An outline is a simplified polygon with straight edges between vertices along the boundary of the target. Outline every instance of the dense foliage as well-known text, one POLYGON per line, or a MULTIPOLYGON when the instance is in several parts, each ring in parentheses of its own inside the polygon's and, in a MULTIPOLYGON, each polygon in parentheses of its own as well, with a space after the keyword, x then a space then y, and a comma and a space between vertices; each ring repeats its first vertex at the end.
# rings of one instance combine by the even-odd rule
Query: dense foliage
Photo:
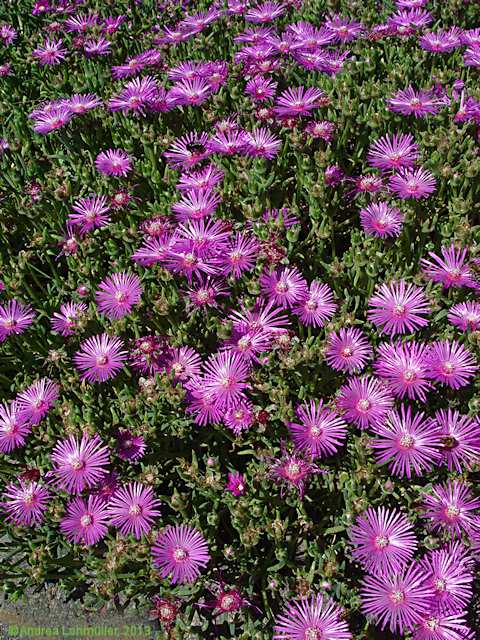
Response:
POLYGON ((137 605, 145 618, 158 618, 168 638, 337 640, 400 637, 437 640, 476 637, 475 562, 480 546, 480 435, 477 363, 480 344, 480 163, 478 129, 480 125, 480 9, 478 3, 455 0, 289 0, 261 5, 233 0, 217 3, 134 0, 15 0, 0 3, 0 51, 1 142, 0 205, 0 485, 3 492, 0 573, 5 591, 12 599, 49 582, 59 582, 68 597, 82 598, 89 607, 137 605), (401 515, 406 543, 401 556, 379 562, 389 537, 362 552, 360 514, 401 515), (378 583, 406 571, 421 604, 396 622, 392 611, 378 611, 378 583), (439 607, 429 576, 434 550, 451 555, 464 579, 464 596, 439 607), (295 601, 320 610, 331 597, 335 603, 322 631, 310 620, 293 632, 295 601), (449 486, 454 490, 440 516, 438 492, 449 486), (177 537, 188 547, 194 567, 189 574, 177 537), (452 616, 444 634, 437 618, 452 616))

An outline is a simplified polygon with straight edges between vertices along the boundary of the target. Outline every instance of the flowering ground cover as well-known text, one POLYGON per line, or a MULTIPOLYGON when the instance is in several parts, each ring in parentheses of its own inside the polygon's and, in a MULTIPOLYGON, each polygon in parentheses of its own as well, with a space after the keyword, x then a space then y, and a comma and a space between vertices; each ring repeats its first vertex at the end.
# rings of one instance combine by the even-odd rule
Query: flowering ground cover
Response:
POLYGON ((138 606, 140 619, 157 621, 164 638, 311 640, 376 639, 473 640, 479 636, 478 562, 480 558, 480 439, 478 366, 480 339, 480 5, 462 0, 319 0, 179 2, 172 0, 15 0, 0 6, 1 169, 0 174, 0 444, 1 580, 9 599, 53 583, 90 608, 138 606))

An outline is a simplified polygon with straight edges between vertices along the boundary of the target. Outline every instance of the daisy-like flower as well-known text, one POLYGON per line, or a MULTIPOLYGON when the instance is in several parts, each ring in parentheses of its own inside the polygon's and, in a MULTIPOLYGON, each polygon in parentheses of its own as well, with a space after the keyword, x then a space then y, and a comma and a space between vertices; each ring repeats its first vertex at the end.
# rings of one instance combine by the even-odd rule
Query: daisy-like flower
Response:
POLYGON ((140 539, 142 535, 149 532, 153 524, 154 520, 161 513, 158 509, 160 503, 154 496, 153 489, 136 482, 133 482, 117 490, 109 502, 108 506, 111 524, 117 527, 123 535, 132 534, 136 539, 140 539))
POLYGON ((157 620, 162 624, 168 632, 173 626, 177 618, 179 610, 179 606, 175 603, 171 601, 155 595, 152 599, 153 609, 150 610, 149 614, 151 619, 157 620))
POLYGON ((74 94, 64 101, 64 105, 69 109, 72 114, 81 115, 91 110, 102 106, 102 101, 97 95, 93 93, 87 94, 74 94))
POLYGON ((425 361, 427 368, 427 377, 435 381, 446 385, 454 389, 457 389, 468 384, 478 368, 475 359, 469 350, 456 341, 445 340, 432 343, 425 355, 425 361))
POLYGON ((251 428, 254 421, 254 414, 252 404, 248 401, 241 401, 229 408, 225 413, 223 420, 225 426, 231 430, 237 436, 251 428))
POLYGON ((278 83, 269 78, 260 75, 256 75, 246 83, 245 92, 257 103, 259 103, 267 101, 274 97, 278 83))
POLYGON ((204 103, 213 93, 212 86, 206 78, 196 78, 192 80, 184 79, 179 81, 169 90, 169 98, 174 106, 182 106, 189 105, 198 106, 204 103))
POLYGON ((47 38, 43 45, 44 46, 37 47, 32 53, 33 57, 38 60, 39 64, 43 66, 48 65, 52 66, 60 64, 65 58, 68 53, 67 49, 63 48, 63 43, 62 39, 55 40, 47 38))
POLYGON ((105 56, 110 55, 112 42, 101 36, 95 39, 91 38, 84 41, 83 47, 86 57, 89 58, 96 56, 105 56))
POLYGON ((26 305, 16 300, 11 300, 0 306, 0 344, 9 336, 13 334, 21 334, 31 325, 36 315, 30 305, 26 305))
POLYGON ((412 524, 403 514, 396 510, 390 510, 384 507, 370 508, 362 514, 358 516, 355 523, 350 529, 349 535, 353 548, 352 554, 355 559, 362 564, 363 568, 368 572, 375 575, 394 575, 400 573, 411 560, 417 547, 417 541, 412 524))
POLYGON ((433 485, 430 495, 425 496, 423 505, 424 509, 424 517, 429 520, 431 529, 435 531, 445 530, 450 535, 455 534, 460 538, 463 531, 469 536, 480 531, 480 498, 474 497, 468 485, 461 480, 450 480, 446 485, 433 485))
POLYGON ((341 329, 337 332, 330 333, 328 337, 328 344, 325 357, 329 366, 338 371, 357 372, 361 371, 365 366, 367 362, 373 356, 373 351, 365 335, 361 330, 355 328, 341 329))
POLYGON ((17 402, 13 401, 8 405, 5 403, 0 405, 0 452, 7 453, 16 448, 24 445, 26 437, 30 432, 31 428, 31 424, 26 418, 21 416, 17 402))
POLYGON ((70 122, 73 116, 73 114, 69 107, 62 105, 58 105, 44 111, 40 110, 33 116, 32 114, 34 132, 44 135, 61 128, 70 122))
POLYGON ((274 459, 270 468, 269 473, 270 477, 278 484, 282 484, 281 493, 283 495, 286 489, 292 488, 296 490, 301 498, 303 498, 306 484, 312 474, 320 473, 319 468, 305 457, 296 453, 288 453, 282 444, 282 454, 280 458, 274 459))
POLYGON ((237 233, 229 239, 227 245, 223 248, 218 258, 223 274, 237 279, 241 277, 243 272, 253 269, 256 263, 259 253, 259 244, 255 237, 249 236, 243 233, 237 233))
POLYGON ((395 237, 399 235, 402 229, 404 217, 400 210, 396 207, 390 207, 386 202, 380 202, 376 203, 371 203, 360 211, 360 219, 362 227, 366 234, 382 238, 391 237, 395 237))
POLYGON ((109 100, 108 106, 111 111, 121 111, 124 113, 131 111, 143 114, 148 105, 154 98, 157 92, 158 88, 156 81, 153 77, 147 76, 142 78, 136 78, 128 82, 123 88, 118 96, 114 97, 109 100))
POLYGON ((390 177, 389 182, 390 189, 401 199, 420 199, 428 197, 436 190, 436 181, 433 175, 427 170, 421 167, 414 169, 402 169, 396 174, 390 177))
POLYGON ((164 154, 167 163, 175 169, 189 169, 199 163, 210 155, 211 152, 206 148, 209 141, 209 137, 207 133, 199 134, 195 132, 191 132, 183 136, 176 139, 164 154))
POLYGON ((309 122, 306 126, 304 130, 307 134, 315 138, 323 139, 327 142, 330 142, 334 139, 335 123, 326 120, 324 121, 315 121, 309 122))
POLYGON ((101 173, 108 176, 126 176, 132 168, 132 162, 130 157, 123 149, 108 149, 110 150, 100 152, 95 159, 95 168, 101 173))
POLYGON ((201 378, 193 378, 189 383, 189 387, 188 394, 186 399, 188 404, 186 412, 194 414, 194 422, 202 426, 209 424, 217 423, 221 421, 225 414, 225 410, 218 405, 215 394, 210 391, 205 390, 202 383, 201 378))
POLYGON ((347 435, 347 425, 339 415, 324 405, 323 400, 316 402, 312 400, 297 407, 296 412, 299 422, 289 422, 288 426, 293 443, 298 450, 306 453, 313 458, 322 457, 334 454, 345 442, 347 435))
POLYGON ((442 442, 442 454, 443 460, 450 471, 454 469, 461 473, 464 467, 469 469, 472 463, 480 462, 480 425, 478 420, 465 415, 461 415, 458 411, 450 409, 446 410, 438 410, 435 414, 435 419, 439 429, 442 442))
POLYGON ((465 66, 480 67, 480 47, 474 47, 472 48, 468 48, 464 53, 464 62, 465 66))
POLYGON ((134 435, 130 430, 119 430, 116 435, 117 444, 116 445, 116 454, 123 460, 127 460, 133 463, 143 457, 146 447, 145 442, 143 437, 134 435))
POLYGON ((250 132, 243 132, 244 150, 244 154, 254 157, 263 157, 268 159, 272 159, 277 155, 282 143, 281 139, 278 138, 267 129, 265 128, 258 128, 250 132))
POLYGON ((413 630, 416 624, 421 621, 431 599, 431 590, 424 584, 425 576, 418 564, 412 563, 403 573, 385 574, 378 576, 369 575, 364 578, 361 591, 362 608, 365 614, 372 616, 380 626, 382 630, 388 627, 394 633, 402 633, 413 630))
POLYGON ((245 20, 252 23, 259 24, 271 22, 280 17, 287 11, 287 5, 280 2, 270 1, 266 1, 248 10, 245 15, 245 20))
POLYGON ((373 377, 368 376, 363 378, 355 377, 350 379, 347 384, 343 385, 340 389, 340 394, 337 401, 338 407, 344 411, 344 415, 346 420, 358 426, 362 429, 366 429, 368 426, 384 424, 387 416, 393 407, 393 399, 387 387, 378 380, 373 377))
POLYGON ((419 477, 430 470, 441 458, 440 450, 442 441, 437 423, 422 412, 412 415, 411 409, 402 405, 400 411, 391 411, 384 425, 373 425, 372 429, 377 437, 370 442, 370 446, 374 449, 377 464, 387 464, 391 473, 397 476, 411 478, 412 468, 419 477))
POLYGON ((397 35, 406 37, 415 34, 416 31, 428 25, 432 20, 432 16, 428 11, 416 8, 412 9, 406 10, 400 10, 388 17, 387 24, 392 28, 393 32, 397 35))
POLYGON ((3 495, 5 500, 0 503, 0 507, 6 514, 5 521, 12 522, 17 526, 36 526, 42 523, 47 509, 50 495, 48 490, 36 481, 27 481, 20 479, 19 484, 11 483, 7 486, 3 495))
POLYGON ((474 578, 465 547, 457 541, 443 548, 430 551, 421 561, 421 565, 426 577, 426 584, 430 587, 434 597, 430 606, 434 613, 453 614, 465 610, 472 596, 472 585, 474 578))
POLYGON ((397 342, 396 344, 386 343, 379 345, 377 352, 378 358, 374 365, 375 373, 386 380, 393 395, 399 398, 404 398, 406 394, 411 400, 416 398, 424 402, 426 401, 426 393, 434 386, 428 381, 427 368, 425 357, 429 345, 412 341, 403 343, 397 342))
POLYGON ((172 352, 168 337, 160 335, 146 335, 132 341, 129 357, 133 368, 139 371, 153 375, 159 371, 165 370, 172 352))
POLYGON ((203 568, 207 566, 210 559, 207 542, 201 533, 195 528, 185 525, 168 526, 158 537, 152 548, 153 563, 162 578, 171 577, 171 584, 193 583, 199 576, 203 568))
POLYGON ((353 637, 343 616, 343 610, 331 599, 319 594, 313 594, 309 597, 303 597, 289 602, 283 612, 277 617, 275 622, 273 640, 308 640, 312 639, 333 640, 349 640, 353 637))
POLYGON ((103 444, 98 435, 91 437, 84 433, 80 442, 73 434, 67 439, 56 443, 51 455, 53 470, 50 474, 54 477, 55 485, 71 494, 78 494, 85 488, 91 488, 107 474, 105 467, 109 462, 109 451, 107 446, 103 444))
POLYGON ((289 321, 282 309, 276 307, 274 302, 271 301, 266 304, 261 302, 256 304, 253 310, 248 309, 242 305, 241 310, 234 310, 230 312, 229 319, 232 321, 233 329, 241 333, 254 333, 261 330, 266 332, 272 337, 280 334, 286 331, 285 327, 289 327, 289 321))
POLYGON ((319 107, 323 106, 326 97, 323 91, 314 87, 306 88, 302 86, 295 88, 287 88, 277 99, 275 105, 275 113, 282 118, 287 118, 303 116, 310 116, 311 112, 319 107))
POLYGON ((82 315, 87 312, 87 305, 83 303, 70 302, 60 306, 59 312, 55 312, 50 320, 53 331, 62 335, 63 336, 68 336, 73 335, 78 327, 78 321, 82 315))
POLYGON ((97 496, 93 495, 89 495, 85 500, 80 497, 75 498, 67 507, 67 511, 60 524, 60 528, 69 541, 89 545, 93 545, 104 537, 107 532, 109 515, 106 503, 97 496))
POLYGON ((180 200, 172 205, 172 211, 177 214, 177 221, 182 222, 193 220, 198 220, 214 214, 221 201, 220 195, 208 189, 203 189, 196 191, 188 191, 183 194, 180 200))
POLYGON ((465 613, 461 613, 449 615, 429 613, 425 613, 415 630, 411 640, 474 640, 475 634, 466 624, 465 613))
POLYGON ((421 48, 434 53, 449 53, 461 45, 461 37, 462 31, 458 27, 454 27, 448 30, 444 30, 442 29, 434 33, 427 33, 419 38, 419 44, 421 48))
POLYGON ((228 480, 225 486, 225 490, 230 492, 236 497, 244 495, 246 488, 246 482, 244 476, 238 472, 229 472, 228 476, 228 480))
POLYGON ((118 338, 110 336, 104 333, 90 337, 80 344, 80 350, 75 353, 74 357, 74 361, 77 367, 81 372, 81 379, 90 382, 103 382, 113 377, 123 368, 125 360, 127 356, 127 352, 123 350, 123 342, 118 338))
POLYGON ((430 313, 430 308, 422 288, 401 280, 400 282, 383 283, 369 301, 367 318, 380 329, 381 334, 395 335, 414 331, 428 325, 428 320, 424 317, 430 313))
POLYGON ((94 229, 106 226, 110 221, 109 214, 110 209, 106 196, 96 196, 78 199, 72 206, 74 213, 68 214, 68 222, 72 225, 78 227, 80 234, 85 234, 94 229))
POLYGON ((186 346, 175 348, 172 352, 168 364, 168 369, 174 376, 175 380, 185 381, 199 374, 201 367, 201 359, 198 353, 193 348, 186 346))
POLYGON ((462 303, 457 303, 450 308, 448 314, 448 321, 453 325, 459 328, 463 331, 471 330, 472 331, 477 331, 480 327, 480 303, 469 301, 462 303))
POLYGON ((475 279, 475 276, 467 260, 467 248, 456 248, 453 243, 448 247, 441 247, 442 258, 433 252, 429 252, 429 256, 431 260, 425 258, 420 261, 423 268, 423 272, 425 276, 434 282, 438 282, 443 284, 444 288, 457 287, 468 287, 475 288, 478 284, 475 279))
POLYGON ((20 417, 26 419, 33 425, 37 425, 55 404, 58 398, 60 388, 58 384, 47 378, 42 378, 34 383, 24 391, 17 396, 17 405, 20 417))
POLYGON ((293 307, 292 311, 299 317, 301 323, 307 326, 321 327, 332 318, 337 308, 331 288, 327 285, 314 280, 310 284, 308 291, 303 300, 293 307))
POLYGON ((219 169, 212 164, 210 164, 203 169, 198 171, 189 171, 181 174, 179 181, 176 186, 177 189, 181 191, 189 191, 212 190, 224 179, 224 171, 219 169))
POLYGON ((406 167, 412 167, 418 158, 418 146, 414 141, 412 134, 401 134, 386 135, 375 142, 371 145, 367 156, 370 166, 377 168, 383 171, 389 171, 406 167))
POLYGON ((387 100, 387 105, 390 110, 405 115, 413 115, 418 118, 422 118, 431 115, 437 114, 446 104, 444 99, 438 97, 433 90, 422 90, 418 91, 410 86, 407 89, 398 91, 393 97, 387 100))
POLYGON ((335 14, 325 21, 325 27, 334 34, 337 42, 342 43, 350 42, 362 36, 365 28, 359 22, 351 21, 337 14, 335 14))
POLYGON ((274 303, 284 308, 289 308, 294 307, 308 296, 308 286, 306 281, 296 267, 292 267, 284 266, 272 272, 264 271, 260 278, 260 285, 262 294, 274 303))
POLYGON ((122 317, 131 313, 133 307, 139 304, 143 290, 140 279, 137 275, 126 272, 119 272, 113 274, 100 283, 99 288, 95 295, 96 301, 99 311, 111 319, 117 319, 122 317))
POLYGON ((249 388, 248 379, 250 371, 248 362, 239 354, 228 350, 211 355, 203 367, 203 372, 202 385, 205 393, 212 395, 218 407, 227 408, 234 406, 236 402, 244 399, 244 390, 249 388))

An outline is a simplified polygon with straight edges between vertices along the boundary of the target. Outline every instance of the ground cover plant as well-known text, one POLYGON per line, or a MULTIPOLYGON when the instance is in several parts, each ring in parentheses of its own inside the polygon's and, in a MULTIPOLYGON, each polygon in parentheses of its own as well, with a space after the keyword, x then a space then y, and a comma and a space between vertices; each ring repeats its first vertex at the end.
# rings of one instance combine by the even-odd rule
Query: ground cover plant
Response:
POLYGON ((459 0, 317 0, 185 2, 144 0, 15 0, 0 6, 1 169, 0 174, 0 443, 1 575, 4 592, 13 599, 52 582, 89 608, 138 606, 140 619, 154 619, 165 638, 327 640, 410 638, 417 640, 472 640, 480 634, 477 570, 480 551, 480 430, 477 368, 480 342, 480 71, 480 5, 459 0))

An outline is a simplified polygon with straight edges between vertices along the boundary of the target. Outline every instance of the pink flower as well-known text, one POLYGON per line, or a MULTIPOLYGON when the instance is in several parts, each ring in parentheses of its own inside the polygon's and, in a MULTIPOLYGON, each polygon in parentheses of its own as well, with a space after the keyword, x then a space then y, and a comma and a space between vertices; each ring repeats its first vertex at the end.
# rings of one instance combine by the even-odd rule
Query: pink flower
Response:
POLYGON ((236 497, 244 495, 246 486, 245 479, 243 475, 237 472, 230 472, 228 475, 228 480, 225 486, 225 490, 230 492, 236 497))
POLYGON ((460 538, 463 531, 469 536, 480 531, 480 498, 474 497, 468 485, 461 480, 450 480, 446 485, 433 485, 430 495, 426 495, 423 503, 424 511, 424 517, 429 520, 430 527, 435 531, 440 530, 446 530, 449 535, 455 534, 460 538))
POLYGON ((398 511, 380 507, 376 509, 370 508, 358 517, 355 523, 351 528, 349 534, 353 549, 353 557, 362 564, 363 568, 368 572, 375 575, 395 575, 402 571, 411 560, 417 547, 417 542, 413 526, 405 516, 398 511))
MULTIPOLYGON (((306 484, 312 474, 320 473, 320 469, 305 457, 296 453, 289 454, 282 445, 282 457, 274 459, 269 471, 269 474, 277 484, 286 485, 287 488, 293 488, 298 491, 300 498, 303 498, 306 484)), ((283 485, 280 493, 283 495, 285 490, 283 485)))
POLYGON ((20 416, 20 408, 17 402, 13 401, 8 406, 6 403, 0 404, 0 452, 7 453, 18 447, 23 446, 27 436, 31 430, 31 424, 26 417, 20 416))
POLYGON ((69 224, 79 227, 79 234, 85 234, 94 229, 106 226, 111 221, 108 213, 110 209, 108 205, 106 196, 91 196, 93 197, 81 198, 75 202, 72 208, 75 213, 69 214, 68 218, 69 224))
POLYGON ((87 312, 87 305, 83 303, 70 302, 65 304, 61 305, 59 312, 55 312, 50 320, 52 328, 52 330, 64 336, 68 336, 73 335, 78 327, 78 321, 81 316, 87 312))
POLYGON ((302 324, 309 326, 320 327, 324 325, 326 321, 330 320, 333 316, 337 308, 332 292, 329 286, 314 280, 310 284, 309 290, 305 294, 304 299, 299 302, 292 310, 299 318, 302 324))
POLYGON ((122 349, 124 345, 120 339, 111 337, 107 334, 100 334, 89 338, 80 344, 80 350, 75 353, 74 360, 77 367, 81 372, 81 379, 90 382, 103 382, 110 378, 114 377, 124 367, 124 362, 127 356, 127 352, 122 349))
POLYGON ((368 153, 368 160, 371 166, 379 169, 383 171, 389 171, 406 167, 412 167, 418 158, 418 145, 414 143, 414 137, 410 134, 404 134, 394 134, 392 138, 388 134, 376 141, 371 145, 368 153))
POLYGON ((380 328, 380 333, 385 333, 392 335, 415 331, 428 325, 428 321, 424 316, 430 313, 430 308, 422 288, 401 281, 388 284, 384 283, 377 290, 376 294, 369 301, 368 319, 380 328))
POLYGON ((131 313, 133 307, 139 304, 143 290, 140 279, 137 275, 126 272, 121 272, 113 274, 100 283, 99 289, 96 293, 96 300, 99 311, 111 319, 117 319, 122 317, 131 313))
POLYGON ((202 386, 205 393, 212 395, 215 403, 218 407, 227 408, 231 407, 238 401, 244 398, 244 390, 249 387, 248 381, 249 371, 249 366, 245 359, 240 355, 228 350, 215 354, 210 357, 204 365, 203 370, 202 386))
POLYGON ((47 378, 42 378, 20 393, 17 398, 17 405, 21 417, 27 420, 33 425, 37 425, 55 404, 58 398, 60 386, 47 378))
POLYGON ((425 276, 434 282, 441 282, 445 288, 454 287, 462 287, 464 286, 474 288, 478 285, 473 272, 466 259, 467 255, 467 249, 457 249, 453 243, 450 247, 441 247, 442 258, 433 252, 429 252, 430 260, 422 258, 421 263, 425 276))
POLYGON ((312 594, 309 598, 305 597, 298 598, 288 603, 285 609, 275 620, 273 640, 307 640, 311 639, 340 640, 351 640, 352 636, 345 621, 342 617, 343 610, 331 599, 319 594, 312 594))
POLYGON ((0 306, 0 344, 9 336, 13 334, 21 334, 31 325, 36 314, 29 305, 25 305, 17 300, 11 300, 0 306))
POLYGON ((459 328, 463 331, 477 331, 480 327, 480 303, 476 302, 469 301, 462 303, 457 303, 450 308, 448 314, 448 321, 453 325, 459 328))
POLYGON ((478 368, 475 359, 469 350, 456 341, 445 340, 432 343, 425 355, 425 363, 427 367, 427 377, 455 389, 466 386, 474 375, 478 368))
POLYGON ((50 473, 55 479, 55 484, 69 493, 78 494, 85 488, 92 487, 107 474, 105 467, 109 462, 109 451, 107 446, 103 444, 98 435, 91 437, 84 433, 80 442, 73 434, 68 439, 58 442, 55 446, 51 455, 54 470, 50 473))
POLYGON ((373 356, 373 351, 363 332, 355 328, 341 328, 338 333, 334 332, 328 335, 328 344, 326 352, 326 360, 329 366, 338 371, 359 372, 364 368, 367 362, 373 356))
POLYGON ((289 422, 288 427, 293 441, 296 448, 314 458, 323 457, 334 454, 345 442, 347 435, 347 425, 339 415, 324 405, 323 399, 317 403, 313 400, 297 407, 296 412, 300 423, 289 422))
POLYGON ((100 152, 95 159, 95 168, 101 173, 108 176, 126 176, 132 168, 131 158, 129 156, 123 149, 110 149, 105 152, 100 152))
POLYGON ((422 401, 426 402, 426 393, 434 386, 428 381, 427 368, 425 357, 429 347, 425 344, 410 341, 404 343, 398 342, 394 344, 386 343, 380 344, 377 350, 378 358, 374 365, 375 373, 386 380, 391 391, 396 397, 403 398, 407 395, 411 399, 417 398, 422 401))
POLYGON ((355 377, 350 379, 348 383, 344 385, 340 389, 340 394, 337 400, 338 408, 343 409, 346 420, 355 424, 363 429, 373 425, 383 425, 388 414, 393 407, 393 399, 387 387, 378 380, 369 376, 361 378, 355 377))
POLYGON ((470 469, 471 465, 480 461, 480 426, 478 419, 469 417, 449 408, 448 410, 438 410, 435 414, 435 419, 438 426, 443 445, 442 450, 443 461, 448 467, 450 471, 455 470, 462 474, 463 468, 470 469))
POLYGON ((404 219, 403 215, 397 207, 390 207, 386 202, 380 202, 376 203, 371 203, 360 211, 360 218, 362 227, 366 234, 382 238, 391 237, 395 237, 399 235, 402 229, 404 219))
POLYGON ((278 97, 276 102, 275 111, 278 116, 283 118, 288 117, 309 116, 310 112, 322 106, 325 96, 324 92, 316 88, 306 88, 301 86, 296 88, 288 88, 278 97))
POLYGON ((105 536, 108 529, 108 512, 107 505, 98 497, 90 494, 86 500, 79 497, 75 498, 67 507, 67 514, 61 519, 60 528, 70 542, 81 543, 88 545, 93 545, 105 536))
POLYGON ((284 308, 294 307, 308 295, 308 286, 305 280, 297 268, 284 266, 272 272, 265 271, 260 278, 261 293, 274 303, 284 308))
POLYGON ((163 579, 171 575, 171 584, 193 583, 200 574, 202 568, 206 567, 210 559, 207 542, 199 531, 192 527, 185 525, 178 525, 174 526, 167 526, 163 533, 161 533, 152 547, 153 563, 163 579))
POLYGON ((5 520, 13 522, 17 526, 36 526, 42 523, 47 508, 50 495, 48 490, 36 481, 28 482, 20 479, 18 485, 11 483, 7 486, 3 495, 6 500, 0 503, 0 507, 6 514, 5 520))
POLYGON ((390 188, 400 199, 420 199, 428 197, 436 190, 436 181, 433 175, 426 169, 420 167, 415 169, 405 169, 401 170, 390 178, 389 183, 390 188))
POLYGON ((153 524, 154 520, 161 513, 158 509, 160 502, 154 496, 152 488, 143 485, 137 482, 132 482, 127 485, 118 489, 112 497, 108 504, 110 519, 111 524, 117 527, 123 535, 132 534, 136 539, 140 539, 142 535, 149 532, 153 524))
POLYGON ((400 411, 391 411, 384 425, 373 425, 372 429, 377 436, 370 444, 374 450, 377 464, 383 464, 388 463, 389 470, 395 475, 410 478, 413 470, 420 476, 431 470, 433 465, 440 460, 441 436, 436 422, 431 418, 426 417, 424 413, 420 412, 413 415, 410 408, 402 405, 400 411))

